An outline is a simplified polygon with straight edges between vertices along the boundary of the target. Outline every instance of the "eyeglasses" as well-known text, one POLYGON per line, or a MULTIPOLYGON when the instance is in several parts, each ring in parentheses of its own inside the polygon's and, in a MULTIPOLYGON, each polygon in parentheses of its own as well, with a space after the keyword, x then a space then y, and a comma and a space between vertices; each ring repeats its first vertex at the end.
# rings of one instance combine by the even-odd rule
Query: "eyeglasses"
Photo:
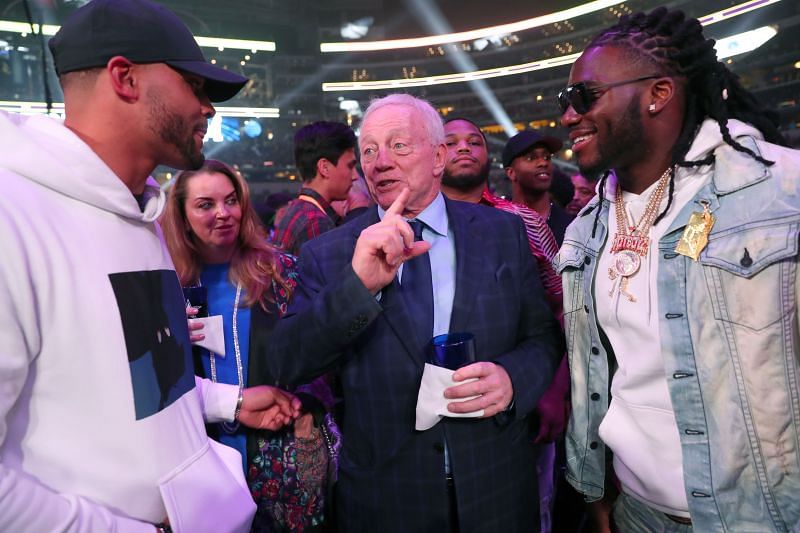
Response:
POLYGON ((623 85, 661 77, 658 75, 650 75, 632 79, 590 87, 584 82, 579 82, 569 86, 562 90, 557 97, 559 107, 563 115, 571 105, 577 114, 585 114, 590 110, 595 101, 599 99, 602 95, 604 90, 623 85))

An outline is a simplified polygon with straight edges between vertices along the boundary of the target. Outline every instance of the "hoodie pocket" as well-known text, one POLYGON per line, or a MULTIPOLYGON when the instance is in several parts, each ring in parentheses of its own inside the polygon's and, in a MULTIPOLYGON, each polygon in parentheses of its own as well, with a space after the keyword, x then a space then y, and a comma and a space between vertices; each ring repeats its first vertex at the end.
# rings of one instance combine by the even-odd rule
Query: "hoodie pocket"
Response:
POLYGON ((256 509, 243 475, 241 457, 238 451, 209 439, 207 444, 194 455, 159 481, 159 486, 172 530, 177 533, 248 532, 256 509))

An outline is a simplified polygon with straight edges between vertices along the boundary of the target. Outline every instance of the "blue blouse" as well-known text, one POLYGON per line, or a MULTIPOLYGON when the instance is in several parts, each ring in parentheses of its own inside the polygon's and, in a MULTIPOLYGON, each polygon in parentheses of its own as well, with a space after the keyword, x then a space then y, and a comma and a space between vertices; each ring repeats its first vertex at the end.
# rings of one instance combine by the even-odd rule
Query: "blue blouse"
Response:
MULTIPOLYGON (((233 308, 235 300, 236 288, 229 279, 229 264, 205 265, 200 277, 202 285, 207 287, 209 315, 222 315, 225 341, 225 357, 215 356, 217 382, 239 385, 233 335, 233 308)), ((240 307, 246 293, 243 288, 237 318, 238 341, 240 349, 243 378, 243 387, 247 386, 248 379, 250 307, 240 307)), ((246 437, 244 428, 240 426, 235 433, 231 434, 220 428, 219 441, 238 450, 242 456, 243 471, 246 475, 246 437)), ((206 376, 211 378, 210 359, 209 352, 204 350, 202 360, 206 376)))

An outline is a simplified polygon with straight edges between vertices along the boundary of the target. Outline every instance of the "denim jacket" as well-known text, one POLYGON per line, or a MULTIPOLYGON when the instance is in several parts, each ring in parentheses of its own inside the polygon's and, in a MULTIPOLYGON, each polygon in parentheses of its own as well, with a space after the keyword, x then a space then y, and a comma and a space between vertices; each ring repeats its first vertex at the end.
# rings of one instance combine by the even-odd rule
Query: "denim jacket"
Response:
MULTIPOLYGON (((658 308, 664 370, 680 436, 686 495, 696 531, 800 531, 800 332, 798 328, 798 237, 800 233, 800 153, 745 136, 736 140, 775 164, 769 167, 721 142, 712 148, 716 157, 712 178, 681 211, 652 253, 659 253, 658 308), (707 202, 716 219, 708 243, 697 262, 673 251, 692 212, 702 212, 701 201, 707 202)), ((572 382, 572 414, 566 439, 569 481, 590 501, 602 498, 607 456, 597 431, 610 403, 610 379, 615 369, 614 354, 598 326, 592 295, 598 256, 606 239, 609 202, 593 199, 570 226, 554 265, 563 278, 564 314, 572 382), (593 233, 597 209, 600 213, 593 233)))

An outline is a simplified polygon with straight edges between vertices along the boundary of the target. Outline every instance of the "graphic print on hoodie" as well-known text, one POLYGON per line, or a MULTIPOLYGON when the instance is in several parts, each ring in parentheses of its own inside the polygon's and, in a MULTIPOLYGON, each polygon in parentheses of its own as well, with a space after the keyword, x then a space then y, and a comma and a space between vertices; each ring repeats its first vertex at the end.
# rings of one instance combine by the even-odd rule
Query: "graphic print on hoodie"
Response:
POLYGON ((118 303, 128 355, 134 399, 136 419, 140 420, 161 411, 194 387, 190 344, 186 325, 186 317, 181 290, 174 271, 166 270, 130 272, 108 274, 118 303))

